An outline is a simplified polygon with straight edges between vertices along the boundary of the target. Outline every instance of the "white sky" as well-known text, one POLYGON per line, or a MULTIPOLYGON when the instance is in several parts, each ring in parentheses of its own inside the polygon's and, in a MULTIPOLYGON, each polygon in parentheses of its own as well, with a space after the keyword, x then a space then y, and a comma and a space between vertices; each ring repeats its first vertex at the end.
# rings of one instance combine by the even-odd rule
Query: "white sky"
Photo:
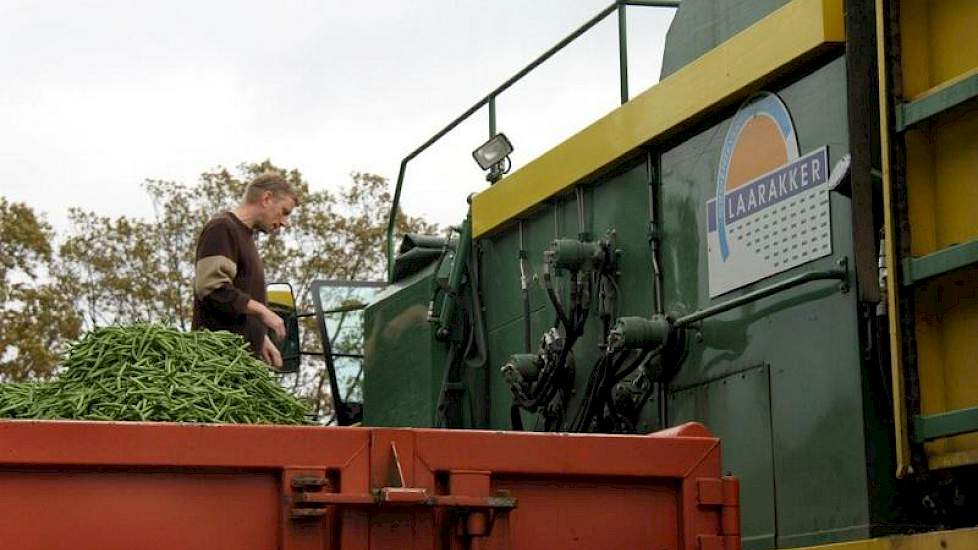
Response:
MULTIPOLYGON (((145 178, 190 182, 207 169, 269 158, 280 166, 300 169, 314 188, 334 188, 346 184, 352 171, 375 172, 395 181, 400 159, 484 95, 608 4, 611 0, 500 0, 246 1, 0 0, 0 195, 42 211, 56 227, 64 227, 68 207, 76 206, 108 215, 149 216, 153 207, 139 186, 145 178)), ((515 170, 618 105, 617 22, 613 15, 498 99, 498 128, 513 140, 515 170)), ((459 222, 465 211, 465 196, 487 185, 469 153, 489 136, 486 110, 409 165, 402 205, 406 211, 444 224, 459 222)), ((628 10, 630 85, 633 96, 657 81, 671 9, 633 7, 628 10)))

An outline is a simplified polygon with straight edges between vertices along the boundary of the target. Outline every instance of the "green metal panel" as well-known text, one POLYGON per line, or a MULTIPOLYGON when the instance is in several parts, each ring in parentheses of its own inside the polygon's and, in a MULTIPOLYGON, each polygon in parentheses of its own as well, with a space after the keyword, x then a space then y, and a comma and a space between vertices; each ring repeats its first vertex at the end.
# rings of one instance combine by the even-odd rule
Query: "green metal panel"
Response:
MULTIPOLYGON (((510 355, 523 352, 523 335, 522 318, 518 318, 495 328, 489 332, 490 367, 490 393, 492 400, 490 427, 494 429, 511 429, 510 408, 512 400, 511 392, 501 376, 499 368, 510 355)), ((531 311, 532 335, 537 336, 541 334, 553 324, 552 315, 548 309, 541 307, 531 311)), ((527 430, 534 430, 538 423, 537 417, 528 413, 523 413, 523 423, 527 430)), ((536 350, 537 343, 534 339, 533 349, 536 350)))
MULTIPOLYGON (((771 364, 771 407, 773 414, 774 466, 777 509, 777 543, 779 547, 807 545, 870 536, 874 524, 868 492, 870 484, 887 482, 868 478, 866 438, 883 430, 878 419, 864 419, 864 399, 856 295, 840 293, 837 283, 828 281, 795 288, 703 321, 701 339, 690 344, 689 357, 673 384, 685 387, 730 374, 751 364, 771 364)), ((666 267, 666 307, 680 316, 764 287, 804 272, 833 269, 839 259, 852 255, 850 200, 836 193, 831 194, 833 254, 745 287, 715 300, 709 300, 703 206, 711 195, 722 141, 729 121, 703 131, 662 155, 663 257, 672 260, 666 267)), ((847 151, 844 59, 837 60, 777 92, 792 114, 802 154, 828 144, 831 165, 847 151)))
POLYGON ((667 35, 661 73, 661 78, 668 76, 775 10, 787 4, 789 0, 696 0, 681 3, 667 35))
POLYGON ((672 392, 669 404, 669 419, 675 424, 691 421, 704 422, 723 443, 723 470, 736 473, 740 480, 742 516, 741 529, 744 550, 774 549, 776 542, 775 502, 772 437, 771 397, 768 365, 760 365, 726 376, 672 392))
POLYGON ((620 292, 618 316, 650 316, 653 312, 653 300, 651 267, 648 239, 648 221, 649 217, 648 196, 648 178, 644 160, 628 166, 593 190, 587 205, 593 220, 593 237, 600 238, 613 229, 616 233, 616 245, 622 252, 619 261, 619 269, 622 274, 619 283, 620 292))
MULTIPOLYGON (((622 251, 620 266, 623 275, 620 280, 621 299, 618 315, 650 315, 653 310, 646 221, 648 217, 648 186, 645 164, 643 162, 622 168, 607 177, 598 188, 586 190, 583 195, 585 216, 583 228, 579 222, 578 200, 572 193, 542 207, 524 222, 524 240, 534 276, 531 285, 530 299, 532 311, 532 350, 536 351, 540 335, 554 325, 555 314, 539 280, 543 270, 543 252, 556 237, 576 238, 582 233, 593 239, 605 237, 611 229, 616 232, 617 247, 622 251)), ((518 262, 519 238, 517 227, 511 226, 506 230, 479 241, 482 252, 484 302, 492 305, 486 313, 490 344, 490 363, 492 371, 492 395, 498 400, 493 408, 493 427, 510 428, 509 407, 511 396, 499 373, 499 368, 509 355, 523 351, 518 262)), ((585 386, 591 366, 598 360, 599 320, 592 315, 585 333, 574 349, 577 388, 585 386)), ((573 410, 579 399, 579 394, 571 399, 568 406, 573 410)), ((561 281, 562 299, 567 300, 565 284, 561 281)), ((525 424, 529 429, 539 423, 529 419, 525 424)), ((656 420, 646 421, 646 426, 653 427, 656 420)))
POLYGON ((370 303, 364 312, 365 348, 363 387, 364 399, 364 424, 370 426, 399 426, 432 427, 445 359, 445 347, 434 339, 433 325, 427 321, 428 304, 432 295, 435 264, 406 279, 390 285, 370 303))
MULTIPOLYGON (((489 344, 490 394, 492 398, 490 426, 496 429, 511 429, 510 415, 511 393, 498 370, 509 356, 524 351, 519 259, 520 242, 518 227, 514 223, 509 229, 493 238, 478 240, 478 247, 481 261, 483 301, 487 305, 485 313, 489 344)), ((540 335, 553 324, 553 314, 538 278, 543 269, 543 252, 554 238, 554 209, 546 204, 531 218, 524 222, 524 243, 530 270, 529 298, 531 315, 531 350, 536 351, 540 335)), ((535 422, 528 414, 524 425, 532 428, 535 422)))

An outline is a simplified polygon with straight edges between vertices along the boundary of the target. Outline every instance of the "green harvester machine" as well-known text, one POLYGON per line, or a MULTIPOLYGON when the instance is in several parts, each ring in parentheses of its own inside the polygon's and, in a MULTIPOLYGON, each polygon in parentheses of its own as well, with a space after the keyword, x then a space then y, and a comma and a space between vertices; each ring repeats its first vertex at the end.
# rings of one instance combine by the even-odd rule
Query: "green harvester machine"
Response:
POLYGON ((721 0, 650 1, 622 0, 613 4, 480 101, 402 161, 389 227, 390 279, 364 310, 363 425, 641 434, 691 421, 701 422, 722 439, 724 468, 740 477, 744 549, 808 547, 851 540, 850 548, 978 548, 974 463, 978 463, 978 370, 975 183, 978 179, 978 4, 963 1, 721 0), (575 38, 612 14, 619 18, 622 105, 520 169, 507 174, 512 146, 496 126, 496 97, 575 38), (394 235, 394 222, 409 162, 483 107, 489 112, 489 141, 474 153, 491 185, 471 197, 466 218, 444 236, 394 235), (661 81, 637 96, 628 93, 625 13, 629 9, 678 9, 666 39, 661 81))

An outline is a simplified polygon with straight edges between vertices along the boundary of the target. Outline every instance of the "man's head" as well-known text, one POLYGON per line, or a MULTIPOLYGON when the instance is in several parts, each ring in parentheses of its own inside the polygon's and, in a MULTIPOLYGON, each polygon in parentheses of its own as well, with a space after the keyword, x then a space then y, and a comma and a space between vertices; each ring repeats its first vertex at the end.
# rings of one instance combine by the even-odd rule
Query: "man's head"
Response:
POLYGON ((247 186, 243 198, 243 202, 254 214, 254 228, 267 233, 272 233, 278 229, 287 226, 287 219, 292 210, 298 205, 298 196, 284 176, 275 172, 265 172, 255 177, 247 186))

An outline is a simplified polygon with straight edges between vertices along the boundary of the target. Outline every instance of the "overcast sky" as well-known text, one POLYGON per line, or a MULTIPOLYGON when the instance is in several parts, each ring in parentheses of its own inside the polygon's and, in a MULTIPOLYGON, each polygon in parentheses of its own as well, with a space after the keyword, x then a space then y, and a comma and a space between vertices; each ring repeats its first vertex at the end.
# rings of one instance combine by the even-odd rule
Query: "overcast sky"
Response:
MULTIPOLYGON (((269 158, 280 166, 300 169, 314 188, 335 188, 346 184, 352 171, 374 172, 395 181, 400 159, 500 83, 611 2, 607 0, 469 0, 277 1, 39 1, 0 0, 0 196, 30 204, 57 227, 64 227, 68 207, 77 206, 108 215, 150 215, 153 207, 139 185, 147 178, 192 182, 203 170, 269 158)), ((618 105, 617 22, 612 16, 501 97, 498 103, 498 126, 515 144, 514 170, 618 105)), ((485 109, 453 135, 408 165, 403 208, 443 224, 456 222, 464 215, 466 195, 487 185, 469 153, 489 136, 485 109)), ((633 95, 657 81, 671 9, 633 7, 628 10, 631 89, 633 95)))

